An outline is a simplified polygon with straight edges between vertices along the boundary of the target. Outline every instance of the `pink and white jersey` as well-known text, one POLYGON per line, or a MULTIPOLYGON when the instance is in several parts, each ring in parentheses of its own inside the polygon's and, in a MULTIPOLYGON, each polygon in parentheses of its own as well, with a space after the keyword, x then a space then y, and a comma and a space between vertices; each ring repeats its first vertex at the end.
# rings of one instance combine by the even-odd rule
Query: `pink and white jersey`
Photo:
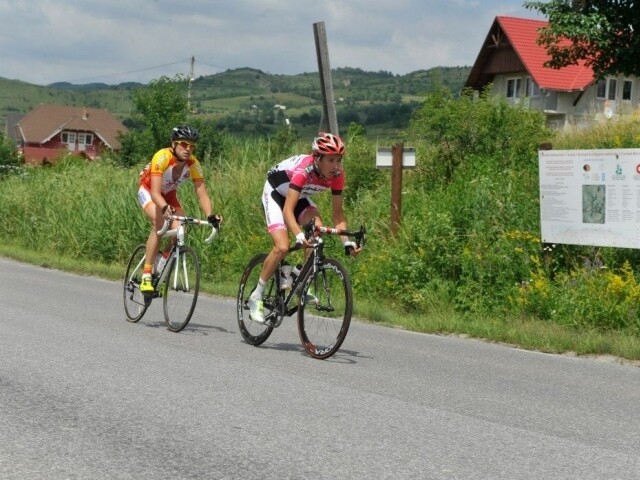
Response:
POLYGON ((300 192, 300 199, 304 199, 331 188, 332 194, 340 194, 344 188, 345 183, 344 170, 340 170, 340 175, 329 179, 320 177, 314 167, 314 159, 312 155, 296 155, 281 162, 270 170, 267 174, 267 178, 270 185, 280 194, 285 197, 290 187, 300 192))

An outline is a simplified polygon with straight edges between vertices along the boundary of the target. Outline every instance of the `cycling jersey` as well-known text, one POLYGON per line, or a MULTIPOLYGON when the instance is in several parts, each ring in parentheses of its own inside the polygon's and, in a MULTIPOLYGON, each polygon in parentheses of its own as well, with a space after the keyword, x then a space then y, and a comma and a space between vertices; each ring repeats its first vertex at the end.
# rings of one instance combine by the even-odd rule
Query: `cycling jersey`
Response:
POLYGON ((166 194, 177 189, 178 186, 190 178, 194 181, 204 180, 202 168, 198 160, 192 154, 190 157, 180 177, 176 180, 173 179, 173 168, 181 163, 174 156, 171 148, 166 148, 158 151, 153 157, 150 163, 146 165, 140 174, 140 186, 150 191, 151 182, 150 184, 151 176, 162 176, 161 193, 166 194))
POLYGON ((300 192, 300 199, 305 199, 312 195, 323 191, 330 188, 333 194, 340 194, 344 188, 345 181, 343 170, 338 176, 331 178, 323 178, 318 174, 314 165, 314 159, 312 155, 298 155, 289 158, 281 162, 270 170, 267 174, 267 178, 270 185, 280 194, 286 197, 289 188, 293 188, 300 192))
POLYGON ((263 192, 262 199, 267 225, 268 232, 287 229, 282 212, 288 190, 291 188, 300 192, 299 201, 293 209, 297 222, 309 208, 317 209, 316 205, 310 200, 310 196, 329 189, 336 195, 340 195, 345 185, 344 173, 342 169, 339 176, 331 178, 323 178, 318 174, 314 165, 314 158, 310 155, 297 155, 282 161, 268 172, 263 192))

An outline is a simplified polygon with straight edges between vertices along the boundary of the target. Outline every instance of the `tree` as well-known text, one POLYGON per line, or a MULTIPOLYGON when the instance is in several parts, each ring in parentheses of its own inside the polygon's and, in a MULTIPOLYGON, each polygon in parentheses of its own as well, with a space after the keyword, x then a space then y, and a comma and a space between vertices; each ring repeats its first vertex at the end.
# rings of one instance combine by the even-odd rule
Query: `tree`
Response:
POLYGON ((120 137, 121 147, 119 158, 120 163, 125 166, 135 165, 149 160, 154 152, 169 145, 171 129, 176 125, 186 123, 189 112, 186 91, 188 83, 178 74, 173 80, 164 76, 133 92, 133 99, 136 110, 134 117, 129 120, 130 131, 120 137))
POLYGON ((452 181, 458 168, 473 165, 474 169, 481 167, 478 162, 490 159, 497 165, 507 169, 531 163, 531 152, 536 152, 538 145, 549 135, 544 126, 544 116, 540 111, 529 109, 524 105, 510 105, 503 96, 492 96, 490 85, 476 98, 467 88, 458 99, 444 86, 426 95, 423 105, 413 116, 408 130, 411 137, 424 139, 433 146, 429 169, 434 186, 440 181, 446 184, 452 181))
POLYGON ((633 0, 572 0, 553 0, 548 2, 535 1, 523 3, 526 8, 539 11, 549 19, 549 25, 541 29, 538 44, 544 47, 552 58, 544 65, 553 68, 559 68, 584 62, 593 69, 596 77, 600 78, 607 74, 640 75, 640 39, 637 34, 640 30, 640 3, 633 0))
POLYGON ((133 98, 136 109, 141 116, 141 122, 151 135, 155 150, 168 146, 170 130, 176 125, 185 123, 189 113, 186 91, 188 83, 179 75, 172 80, 164 76, 151 82, 147 87, 134 91, 133 98))

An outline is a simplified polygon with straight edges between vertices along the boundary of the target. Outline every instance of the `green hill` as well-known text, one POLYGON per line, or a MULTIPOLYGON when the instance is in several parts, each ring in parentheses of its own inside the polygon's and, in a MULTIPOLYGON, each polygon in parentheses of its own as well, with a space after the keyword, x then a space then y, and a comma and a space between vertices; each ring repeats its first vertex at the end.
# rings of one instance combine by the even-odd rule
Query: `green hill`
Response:
MULTIPOLYGON (((239 68, 208 76, 201 76, 190 82, 184 80, 185 93, 189 96, 194 113, 214 120, 231 131, 260 131, 259 126, 279 124, 286 118, 298 126, 318 125, 322 108, 322 97, 318 72, 293 75, 270 74, 253 68, 239 68)), ((354 121, 365 125, 395 128, 405 126, 410 115, 418 106, 422 95, 442 84, 454 92, 460 92, 471 67, 437 67, 399 76, 386 71, 368 72, 355 68, 340 68, 332 71, 334 95, 340 125, 354 121)), ((16 80, 0 78, 0 122, 4 123, 9 114, 26 114, 41 103, 49 103, 107 109, 123 121, 131 117, 133 109, 132 91, 145 85, 133 82, 111 86, 101 83, 95 83, 78 85, 62 82, 39 86, 16 80)))

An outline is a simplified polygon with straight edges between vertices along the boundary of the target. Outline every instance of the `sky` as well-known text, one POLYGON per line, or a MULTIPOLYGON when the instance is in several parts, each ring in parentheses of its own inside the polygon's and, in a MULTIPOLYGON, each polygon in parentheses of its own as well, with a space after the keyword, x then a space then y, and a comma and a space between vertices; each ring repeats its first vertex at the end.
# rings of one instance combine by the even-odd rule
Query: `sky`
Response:
POLYGON ((373 72, 384 71, 399 75, 440 66, 472 66, 496 15, 544 19, 537 11, 525 9, 523 0, 174 0, 0 0, 0 51, 0 77, 41 85, 57 82, 118 84, 125 82, 148 82, 161 77, 190 76, 192 65, 194 78, 245 67, 255 68, 267 73, 291 75, 318 71, 314 25, 326 33, 330 68, 351 67, 373 72))

